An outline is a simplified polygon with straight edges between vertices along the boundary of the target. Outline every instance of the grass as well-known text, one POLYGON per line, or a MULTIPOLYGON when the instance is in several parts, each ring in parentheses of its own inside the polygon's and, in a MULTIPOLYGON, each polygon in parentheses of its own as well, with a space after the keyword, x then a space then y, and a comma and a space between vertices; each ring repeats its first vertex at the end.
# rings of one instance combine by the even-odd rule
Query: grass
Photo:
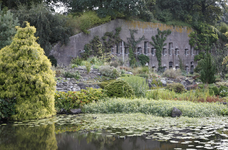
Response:
POLYGON ((99 101, 96 103, 92 103, 88 104, 83 107, 83 111, 86 113, 106 113, 110 114, 115 113, 136 113, 153 114, 151 115, 166 117, 171 116, 171 114, 173 107, 175 107, 181 110, 183 116, 192 117, 201 117, 218 116, 222 116, 223 114, 227 114, 228 110, 228 106, 218 103, 198 103, 186 101, 164 100, 159 100, 137 99, 127 99, 123 98, 115 99, 117 98, 111 99, 110 98, 103 100, 99 101))

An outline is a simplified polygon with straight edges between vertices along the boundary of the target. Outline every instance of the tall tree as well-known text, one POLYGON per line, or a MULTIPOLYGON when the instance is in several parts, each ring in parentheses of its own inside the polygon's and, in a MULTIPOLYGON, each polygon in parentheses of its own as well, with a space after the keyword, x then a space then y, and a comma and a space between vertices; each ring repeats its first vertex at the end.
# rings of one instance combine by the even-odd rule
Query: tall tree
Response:
POLYGON ((133 15, 137 15, 141 12, 140 11, 144 5, 144 1, 140 0, 74 0, 66 1, 68 0, 63 0, 66 4, 68 6, 73 9, 69 10, 72 12, 81 12, 89 10, 96 10, 99 16, 104 17, 109 16, 116 17, 120 15, 125 15, 123 16, 128 17, 133 15))
POLYGON ((214 65, 213 60, 211 54, 208 52, 206 52, 206 54, 204 58, 205 59, 203 59, 198 62, 199 64, 200 67, 201 65, 200 78, 203 83, 205 83, 210 84, 215 82, 215 72, 216 74, 215 63, 214 65))
POLYGON ((8 10, 5 14, 0 8, 0 49, 1 49, 7 45, 11 45, 10 44, 12 41, 12 37, 16 34, 16 30, 15 26, 19 26, 19 22, 17 17, 16 19, 13 15, 14 14, 9 11, 11 10, 8 10))

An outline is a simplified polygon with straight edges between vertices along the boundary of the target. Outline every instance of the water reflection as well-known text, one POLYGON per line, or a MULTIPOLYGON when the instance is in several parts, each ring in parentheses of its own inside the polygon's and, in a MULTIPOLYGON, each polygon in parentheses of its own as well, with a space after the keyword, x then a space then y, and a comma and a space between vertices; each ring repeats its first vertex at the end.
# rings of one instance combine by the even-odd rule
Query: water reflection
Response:
POLYGON ((166 142, 162 142, 150 140, 147 140, 143 137, 133 137, 124 139, 120 139, 117 137, 106 137, 101 135, 97 135, 93 133, 79 134, 81 133, 65 133, 63 134, 58 134, 57 133, 56 138, 58 142, 58 150, 87 150, 172 150, 176 147, 180 147, 185 148, 187 147, 179 144, 173 144, 166 142))
POLYGON ((37 127, 19 126, 14 126, 10 125, 4 126, 0 126, 0 150, 57 150, 57 142, 55 136, 55 128, 54 124, 50 125, 45 125, 37 127))
MULTIPOLYGON (((194 126, 188 126, 178 127, 174 125, 164 126, 160 125, 159 127, 139 126, 134 125, 122 127, 115 125, 109 125, 105 124, 102 129, 100 125, 106 120, 92 119, 92 116, 80 116, 58 116, 47 119, 35 120, 28 122, 14 122, 16 124, 0 125, 0 150, 74 150, 172 150, 175 148, 189 149, 193 148, 198 149, 200 146, 200 149, 224 149, 228 147, 228 123, 218 124, 211 125, 210 121, 208 125, 194 126)), ((110 115, 109 120, 115 118, 110 115)))

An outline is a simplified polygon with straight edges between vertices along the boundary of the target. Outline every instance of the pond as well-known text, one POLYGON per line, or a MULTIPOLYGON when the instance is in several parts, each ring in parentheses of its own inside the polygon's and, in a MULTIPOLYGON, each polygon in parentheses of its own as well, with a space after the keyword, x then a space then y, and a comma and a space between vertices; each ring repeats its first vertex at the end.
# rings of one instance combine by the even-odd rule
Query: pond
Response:
POLYGON ((38 120, 33 120, 21 122, 14 122, 0 125, 0 150, 42 150, 79 150, 157 150, 187 150, 200 149, 204 150, 209 149, 219 149, 223 150, 228 149, 228 121, 226 117, 196 118, 189 118, 185 117, 175 118, 165 118, 142 114, 86 114, 82 115, 64 115, 54 116, 53 118, 38 120))

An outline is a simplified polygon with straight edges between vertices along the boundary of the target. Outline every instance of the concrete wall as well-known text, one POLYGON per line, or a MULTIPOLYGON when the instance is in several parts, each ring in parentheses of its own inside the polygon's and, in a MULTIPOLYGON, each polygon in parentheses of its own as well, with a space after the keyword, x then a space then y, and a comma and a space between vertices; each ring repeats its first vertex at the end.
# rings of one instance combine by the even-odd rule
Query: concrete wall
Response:
MULTIPOLYGON (((157 35, 157 27, 161 30, 165 30, 169 29, 173 32, 167 38, 166 42, 164 42, 168 44, 164 48, 166 53, 162 57, 162 66, 166 66, 168 69, 172 62, 172 67, 174 68, 179 66, 179 61, 178 54, 183 61, 184 66, 190 70, 191 66, 195 66, 194 57, 196 52, 190 47, 189 43, 189 39, 188 35, 193 31, 191 28, 185 27, 175 27, 162 24, 158 23, 145 22, 133 21, 129 21, 118 19, 110 22, 93 28, 89 30, 91 34, 87 35, 83 33, 80 33, 71 37, 70 38, 70 42, 66 45, 61 46, 60 44, 55 45, 50 55, 53 55, 57 60, 59 64, 69 65, 71 59, 75 57, 80 55, 80 51, 84 49, 84 45, 86 44, 96 36, 102 37, 106 32, 114 31, 116 27, 121 27, 122 29, 120 33, 120 37, 123 41, 127 43, 127 38, 131 37, 129 29, 134 29, 139 31, 135 35, 135 39, 137 40, 144 35, 146 39, 137 45, 137 47, 141 47, 141 53, 145 54, 144 53, 144 43, 147 42, 147 52, 145 55, 149 56, 150 60, 149 66, 157 69, 158 63, 155 55, 152 54, 151 49, 154 47, 148 42, 152 42, 151 37, 157 35), (171 50, 169 54, 169 49, 171 50)), ((116 45, 114 44, 112 53, 118 56, 122 57, 122 53, 116 54, 116 45)), ((125 58, 128 57, 128 51, 124 56, 125 58)), ((122 46, 121 42, 118 47, 122 46)))

